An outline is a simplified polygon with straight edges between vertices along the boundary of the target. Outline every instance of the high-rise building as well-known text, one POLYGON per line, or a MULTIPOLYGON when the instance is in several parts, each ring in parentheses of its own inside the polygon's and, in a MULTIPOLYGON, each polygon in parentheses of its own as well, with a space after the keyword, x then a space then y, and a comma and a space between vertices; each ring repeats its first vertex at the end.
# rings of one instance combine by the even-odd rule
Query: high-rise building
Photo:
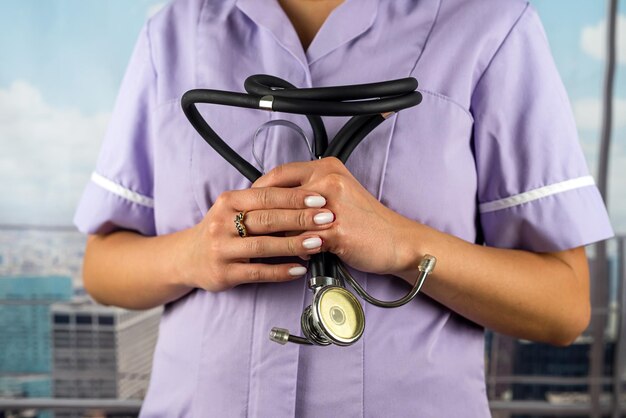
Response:
MULTIPOLYGON (((51 394, 51 380, 49 374, 35 374, 31 375, 8 376, 4 377, 0 376, 0 397, 13 398, 49 398, 51 394)), ((0 417, 2 416, 0 411, 0 417)))
POLYGON ((68 277, 52 276, 54 277, 0 277, 0 339, 0 374, 6 376, 10 374, 34 374, 39 373, 46 374, 51 371, 50 326, 49 306, 54 302, 71 300, 72 294, 72 280, 68 277))
POLYGON ((120 399, 143 398, 147 389, 154 347, 156 340, 161 309, 145 311, 130 311, 120 308, 97 305, 86 299, 52 305, 53 349, 53 395, 58 398, 115 398, 120 399))
MULTIPOLYGON (((22 398, 26 397, 47 398, 52 395, 51 386, 50 306, 53 302, 70 300, 73 292, 71 278, 59 276, 41 277, 12 277, 2 276, 0 280, 0 398, 22 398)), ((51 415, 43 412, 36 416, 47 417, 51 415)))

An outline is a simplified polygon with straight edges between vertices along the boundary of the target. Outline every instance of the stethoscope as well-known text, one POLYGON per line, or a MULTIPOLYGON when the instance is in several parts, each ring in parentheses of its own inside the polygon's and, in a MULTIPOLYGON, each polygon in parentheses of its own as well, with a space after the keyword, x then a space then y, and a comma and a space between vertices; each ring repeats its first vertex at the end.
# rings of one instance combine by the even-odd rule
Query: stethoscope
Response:
MULTIPOLYGON (((203 89, 190 90, 183 95, 181 102, 183 110, 189 121, 206 142, 251 182, 256 181, 263 173, 229 147, 204 119, 196 107, 197 102, 305 115, 313 130, 314 145, 308 144, 313 158, 336 157, 345 164, 354 149, 369 133, 393 114, 401 110, 418 105, 423 98, 417 90, 418 82, 412 77, 376 83, 331 87, 298 89, 287 81, 273 76, 260 74, 248 77, 244 82, 245 93, 203 89), (325 127, 320 116, 352 116, 329 143, 325 127)), ((312 256, 309 262, 310 278, 307 285, 313 293, 313 301, 301 314, 301 326, 304 337, 292 335, 288 330, 274 327, 270 332, 270 339, 281 344, 291 343, 326 346, 331 344, 346 346, 353 344, 362 336, 365 326, 365 318, 362 306, 354 295, 345 288, 345 281, 349 283, 358 295, 370 304, 384 308, 395 308, 410 302, 419 292, 426 278, 434 270, 436 258, 425 254, 418 267, 418 276, 412 289, 406 296, 394 301, 382 301, 371 296, 354 278, 338 257, 331 253, 322 253, 312 256)), ((301 129, 286 121, 272 121, 295 129, 308 141, 301 129)), ((256 161, 263 167, 253 149, 253 154, 256 161)), ((260 132, 260 128, 256 131, 255 138, 260 132)))

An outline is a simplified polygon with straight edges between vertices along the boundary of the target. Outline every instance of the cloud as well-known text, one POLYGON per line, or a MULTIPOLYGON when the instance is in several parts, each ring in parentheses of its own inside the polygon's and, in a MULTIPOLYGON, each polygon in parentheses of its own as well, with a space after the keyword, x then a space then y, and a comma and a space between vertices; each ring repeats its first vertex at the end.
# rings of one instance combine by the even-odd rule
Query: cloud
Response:
MULTIPOLYGON (((584 52, 597 59, 604 60, 606 44, 605 40, 607 27, 606 20, 605 19, 593 26, 587 26, 583 28, 581 35, 581 47, 584 52)), ((626 15, 621 14, 617 16, 617 62, 621 64, 626 64, 626 15)))
POLYGON ((166 2, 160 2, 150 6, 147 11, 147 17, 150 18, 160 11, 166 4, 166 2))
POLYGON ((78 110, 56 108, 46 103, 38 89, 23 81, 14 81, 7 89, 0 89, 0 189, 0 223, 70 224, 76 204, 95 164, 97 153, 109 119, 109 113, 85 115, 78 110))
MULTIPOLYGON (((602 104, 602 100, 598 98, 587 98, 574 101, 572 105, 578 128, 581 130, 596 130, 600 129, 601 124, 602 104)), ((626 127, 626 99, 614 98, 613 101, 613 128, 618 129, 626 127)))

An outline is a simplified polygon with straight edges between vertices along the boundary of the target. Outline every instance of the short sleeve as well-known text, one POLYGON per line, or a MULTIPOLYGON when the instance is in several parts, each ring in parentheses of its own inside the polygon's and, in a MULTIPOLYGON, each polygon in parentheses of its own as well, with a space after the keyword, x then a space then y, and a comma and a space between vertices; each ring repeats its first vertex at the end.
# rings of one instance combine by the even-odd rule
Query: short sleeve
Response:
POLYGON ((588 170, 578 139, 576 127, 568 98, 553 61, 544 31, 536 12, 529 5, 505 38, 476 85, 472 98, 471 110, 474 116, 474 147, 477 166, 480 221, 486 245, 505 248, 514 248, 540 252, 557 251, 573 248, 611 237, 613 233, 603 201, 588 170))
POLYGON ((145 235, 155 235, 153 188, 153 157, 152 153, 153 129, 153 119, 156 96, 156 76, 151 56, 147 25, 141 32, 125 74, 97 162, 96 167, 78 205, 73 221, 81 232, 93 234, 106 234, 120 229, 133 230, 145 235))

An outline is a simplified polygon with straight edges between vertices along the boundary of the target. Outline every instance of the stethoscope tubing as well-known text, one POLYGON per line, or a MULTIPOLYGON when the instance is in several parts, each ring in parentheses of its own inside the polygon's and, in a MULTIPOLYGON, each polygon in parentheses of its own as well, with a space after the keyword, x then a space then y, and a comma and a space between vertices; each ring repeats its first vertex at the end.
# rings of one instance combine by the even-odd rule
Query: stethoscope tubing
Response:
POLYGON ((187 92, 182 96, 181 104, 184 112, 194 127, 207 143, 249 180, 253 182, 263 174, 246 160, 233 151, 208 124, 201 115, 196 105, 200 103, 222 105, 253 109, 261 109, 294 114, 306 115, 313 130, 315 141, 315 152, 318 157, 335 156, 345 163, 356 146, 377 126, 385 120, 385 115, 420 104, 422 98, 421 94, 415 91, 418 82, 412 77, 383 82, 333 87, 299 89, 286 81, 276 77, 267 75, 256 75, 247 78, 244 85, 248 93, 241 93, 210 89, 195 89, 187 92), (335 136, 329 147, 326 130, 320 116, 353 116, 335 136), (263 107, 261 102, 271 96, 271 108, 263 107))
MULTIPOLYGON (((305 115, 313 129, 316 158, 337 157, 345 164, 354 150, 365 137, 393 113, 420 104, 423 95, 415 91, 419 83, 412 77, 382 82, 343 86, 316 88, 297 88, 285 80, 270 75, 258 74, 247 78, 244 83, 245 93, 208 89, 196 89, 186 92, 181 99, 182 109, 194 128, 212 148, 251 182, 255 181, 262 175, 260 171, 237 153, 210 127, 197 108, 197 104, 204 103, 305 115), (325 126, 320 116, 351 116, 347 123, 341 128, 329 145, 325 126)), ((398 307, 408 302, 417 294, 427 274, 421 274, 411 292, 397 301, 387 302, 373 298, 356 282, 334 254, 323 253, 312 256, 309 265, 312 277, 320 276, 335 277, 343 284, 344 279, 348 281, 361 297, 370 303, 380 307, 398 307)), ((306 340, 293 336, 297 341, 302 344, 306 340)))
POLYGON ((260 96, 273 95, 280 97, 287 98, 336 102, 355 100, 369 99, 378 97, 397 96, 415 92, 418 86, 417 80, 413 77, 409 77, 381 82, 347 85, 342 86, 307 88, 298 88, 286 81, 274 76, 262 74, 259 74, 248 77, 244 82, 244 88, 248 93, 260 96))

